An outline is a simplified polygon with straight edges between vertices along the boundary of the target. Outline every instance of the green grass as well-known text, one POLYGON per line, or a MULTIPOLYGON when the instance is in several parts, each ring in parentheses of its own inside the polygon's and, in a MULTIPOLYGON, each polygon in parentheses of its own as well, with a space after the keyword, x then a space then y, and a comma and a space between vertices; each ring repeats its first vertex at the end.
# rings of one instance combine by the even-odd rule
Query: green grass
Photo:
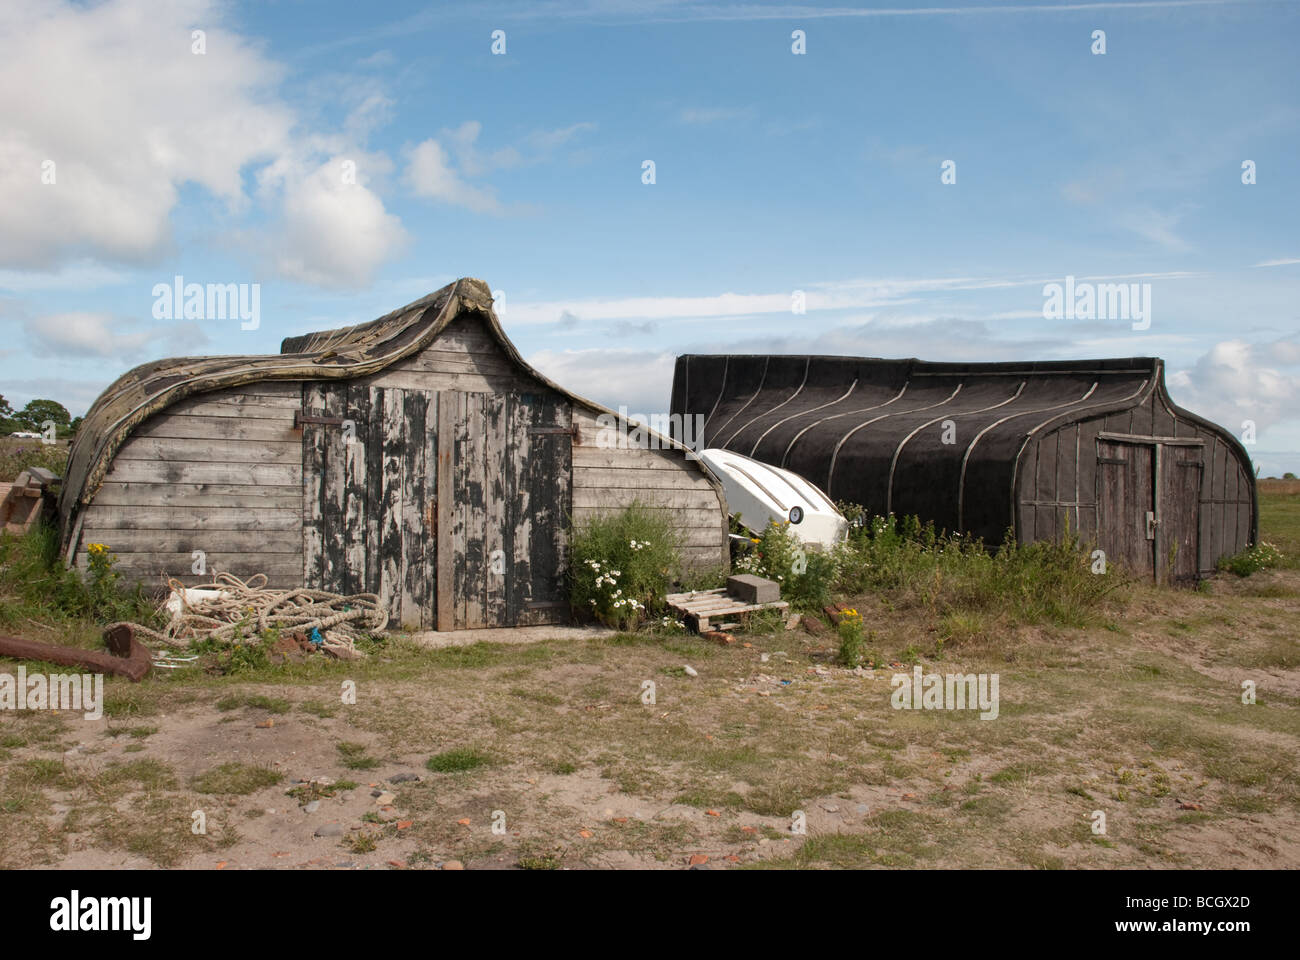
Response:
POLYGON ((1289 569, 1300 569, 1300 493, 1287 494, 1267 492, 1261 488, 1259 495, 1259 525, 1262 539, 1271 543, 1283 553, 1283 559, 1280 566, 1289 569))
POLYGON ((470 748, 455 748, 430 757, 426 764, 428 769, 435 772, 446 773, 467 771, 485 765, 489 762, 489 757, 478 750, 470 748))
POLYGON ((194 778, 191 783, 192 789, 202 794, 246 795, 277 784, 283 779, 282 775, 266 767, 245 764, 235 762, 221 765, 194 778))
POLYGON ((335 745, 339 753, 341 764, 349 769, 360 770, 372 769, 380 765, 380 761, 367 755, 367 749, 363 744, 351 742, 341 742, 335 745))
POLYGON ((218 710, 223 712, 241 708, 259 709, 275 714, 284 714, 290 710, 291 705, 288 700, 261 695, 241 693, 229 695, 218 700, 215 705, 218 710))

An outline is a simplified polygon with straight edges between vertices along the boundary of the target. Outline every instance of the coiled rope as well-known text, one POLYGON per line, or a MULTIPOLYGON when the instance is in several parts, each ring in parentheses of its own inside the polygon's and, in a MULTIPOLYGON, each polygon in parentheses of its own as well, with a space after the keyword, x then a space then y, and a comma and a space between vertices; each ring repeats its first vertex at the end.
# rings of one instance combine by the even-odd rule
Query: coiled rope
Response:
POLYGON ((327 651, 357 656, 354 642, 361 634, 382 631, 389 619, 376 594, 347 595, 303 588, 283 590, 268 589, 266 574, 257 574, 244 581, 228 573, 215 573, 211 584, 203 584, 198 589, 222 591, 220 596, 190 601, 180 581, 169 578, 166 586, 180 598, 181 607, 162 632, 134 623, 115 623, 108 627, 127 626, 137 634, 170 647, 183 649, 194 643, 205 641, 233 642, 249 635, 273 630, 307 633, 318 630, 327 651))

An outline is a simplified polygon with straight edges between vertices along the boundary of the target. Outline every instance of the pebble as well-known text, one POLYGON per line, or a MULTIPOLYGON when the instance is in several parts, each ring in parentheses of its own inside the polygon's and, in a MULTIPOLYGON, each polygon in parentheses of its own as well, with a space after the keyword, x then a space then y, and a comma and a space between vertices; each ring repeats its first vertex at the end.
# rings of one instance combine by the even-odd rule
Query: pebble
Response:
POLYGON ((309 814, 314 813, 320 808, 320 800, 313 800, 304 806, 304 811, 309 814))
POLYGON ((388 806, 393 804, 396 798, 395 794, 388 792, 382 792, 377 796, 375 801, 377 806, 388 806))
POLYGON ((316 829, 314 836, 321 837, 329 837, 342 836, 345 831, 341 824, 333 823, 335 824, 326 824, 316 829))
POLYGON ((698 672, 692 667, 688 665, 684 665, 684 670, 687 675, 693 677, 698 677, 698 672))
POLYGON ((422 779, 416 774, 407 772, 403 772, 395 775, 389 779, 389 783, 418 782, 422 779))
POLYGON ((444 870, 465 870, 464 866, 462 862, 457 860, 453 860, 451 861, 447 861, 443 863, 441 869, 444 870))

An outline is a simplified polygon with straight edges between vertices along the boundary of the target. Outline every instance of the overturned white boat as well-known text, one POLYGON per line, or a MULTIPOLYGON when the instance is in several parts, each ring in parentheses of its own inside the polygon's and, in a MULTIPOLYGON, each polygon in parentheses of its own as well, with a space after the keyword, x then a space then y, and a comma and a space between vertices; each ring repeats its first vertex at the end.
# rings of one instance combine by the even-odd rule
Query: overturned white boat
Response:
POLYGON ((700 452, 699 457, 722 482, 731 515, 738 515, 742 524, 756 534, 761 534, 770 521, 789 521, 791 533, 804 544, 827 548, 847 537, 848 521, 821 491, 798 474, 757 461, 726 449, 710 448, 700 452))

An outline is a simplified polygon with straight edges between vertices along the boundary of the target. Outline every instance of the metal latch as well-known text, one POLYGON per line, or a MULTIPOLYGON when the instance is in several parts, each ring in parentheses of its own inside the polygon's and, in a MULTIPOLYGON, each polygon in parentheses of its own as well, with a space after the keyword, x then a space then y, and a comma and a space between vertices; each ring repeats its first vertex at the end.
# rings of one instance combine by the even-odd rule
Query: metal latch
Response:
POLYGON ((1146 511, 1146 540, 1155 540, 1156 531, 1159 521, 1156 517, 1154 511, 1146 511))

